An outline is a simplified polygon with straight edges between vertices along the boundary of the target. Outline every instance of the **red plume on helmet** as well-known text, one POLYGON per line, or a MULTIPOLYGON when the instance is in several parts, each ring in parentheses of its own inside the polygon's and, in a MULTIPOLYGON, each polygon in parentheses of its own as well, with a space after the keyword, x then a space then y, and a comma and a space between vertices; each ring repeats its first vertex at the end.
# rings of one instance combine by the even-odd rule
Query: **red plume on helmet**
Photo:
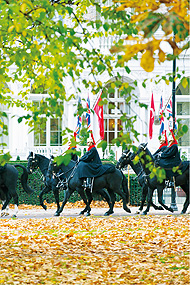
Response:
POLYGON ((93 141, 93 144, 96 145, 94 137, 92 131, 90 131, 91 137, 93 141))
POLYGON ((178 143, 175 137, 173 130, 170 130, 170 135, 169 133, 168 140, 170 136, 172 136, 173 140, 171 144, 168 146, 171 146, 175 144, 179 144, 178 143))
POLYGON ((165 137, 166 147, 168 145, 168 141, 166 133, 166 129, 164 132, 165 137))

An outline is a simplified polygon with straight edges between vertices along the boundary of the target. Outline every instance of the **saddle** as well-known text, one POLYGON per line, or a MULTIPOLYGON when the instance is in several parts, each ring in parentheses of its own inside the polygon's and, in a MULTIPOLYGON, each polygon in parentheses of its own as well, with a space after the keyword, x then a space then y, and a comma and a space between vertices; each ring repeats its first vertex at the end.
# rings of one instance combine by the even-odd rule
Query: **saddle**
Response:
POLYGON ((103 165, 106 169, 107 168, 105 173, 109 174, 107 173, 113 173, 115 170, 115 165, 111 164, 105 164, 103 165))
MULTIPOLYGON (((173 172, 173 168, 162 168, 165 170, 166 174, 166 177, 169 181, 170 179, 171 181, 172 177, 175 177, 184 173, 189 166, 189 161, 185 161, 181 162, 179 166, 175 168, 177 169, 174 171, 173 172)), ((155 160, 155 167, 159 167, 159 161, 157 160, 155 160)))

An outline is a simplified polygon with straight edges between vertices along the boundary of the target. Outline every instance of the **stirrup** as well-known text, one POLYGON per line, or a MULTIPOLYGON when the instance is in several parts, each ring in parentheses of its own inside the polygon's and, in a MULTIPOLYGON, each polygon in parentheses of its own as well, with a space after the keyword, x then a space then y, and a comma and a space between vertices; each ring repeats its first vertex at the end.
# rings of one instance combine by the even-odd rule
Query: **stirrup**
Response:
POLYGON ((84 179, 82 185, 83 188, 86 188, 87 182, 86 184, 86 179, 84 179))

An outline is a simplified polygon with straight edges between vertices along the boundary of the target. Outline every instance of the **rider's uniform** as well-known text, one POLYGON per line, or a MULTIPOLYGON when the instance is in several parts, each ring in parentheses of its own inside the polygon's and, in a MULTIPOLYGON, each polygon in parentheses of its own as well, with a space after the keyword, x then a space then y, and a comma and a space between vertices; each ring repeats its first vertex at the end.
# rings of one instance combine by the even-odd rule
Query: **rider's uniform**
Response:
POLYGON ((95 146, 93 145, 91 145, 88 149, 88 150, 79 160, 78 168, 79 178, 83 178, 90 177, 88 178, 97 177, 103 175, 104 173, 113 169, 113 166, 111 165, 103 165, 100 158, 97 150, 95 146))
POLYGON ((166 130, 163 135, 161 137, 160 141, 161 144, 160 144, 159 149, 153 154, 153 158, 156 160, 159 156, 160 158, 161 153, 166 150, 167 146, 168 146, 168 142, 166 134, 166 130), (162 143, 161 142, 164 142, 162 143))
POLYGON ((180 173, 176 170, 180 170, 183 172, 186 167, 187 167, 185 163, 183 164, 181 160, 180 155, 177 144, 178 144, 177 141, 174 136, 173 132, 171 132, 172 135, 174 140, 171 143, 166 149, 162 152, 157 161, 158 165, 166 170, 166 174, 167 178, 169 178, 173 176, 178 176, 179 174, 180 173))

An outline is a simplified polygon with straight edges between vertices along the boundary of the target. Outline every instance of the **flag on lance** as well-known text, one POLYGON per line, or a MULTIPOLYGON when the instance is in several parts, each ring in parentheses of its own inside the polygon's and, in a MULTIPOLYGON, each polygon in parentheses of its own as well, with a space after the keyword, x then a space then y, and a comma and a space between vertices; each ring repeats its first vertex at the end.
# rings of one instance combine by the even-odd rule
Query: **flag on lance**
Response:
MULTIPOLYGON (((80 131, 80 130, 82 123, 82 119, 80 115, 79 116, 79 111, 77 111, 77 124, 76 131, 75 131, 77 135, 78 138, 80 131)), ((79 95, 78 102, 78 108, 81 104, 81 98, 79 95)))
POLYGON ((98 100, 95 105, 94 108, 94 110, 97 116, 98 116, 99 130, 101 140, 105 139, 104 138, 104 122, 103 109, 103 105, 99 105, 100 102, 102 101, 101 96, 102 93, 101 93, 98 100))
POLYGON ((90 100, 89 95, 88 95, 86 103, 87 107, 86 117, 87 123, 87 131, 89 132, 91 129, 91 125, 90 110, 90 100))
POLYGON ((150 111, 149 126, 149 138, 152 139, 153 132, 153 128, 154 120, 155 112, 154 99, 153 94, 152 92, 151 101, 150 111))
POLYGON ((164 133, 164 115, 163 114, 164 110, 163 105, 163 100, 161 95, 160 102, 159 116, 160 126, 160 135, 163 135, 164 133))
MULTIPOLYGON (((168 126, 170 131, 173 130, 173 122, 172 107, 172 100, 170 99, 167 105, 166 109, 168 113, 168 126)), ((174 127, 177 131, 177 127, 176 116, 175 118, 175 125, 174 127)))

